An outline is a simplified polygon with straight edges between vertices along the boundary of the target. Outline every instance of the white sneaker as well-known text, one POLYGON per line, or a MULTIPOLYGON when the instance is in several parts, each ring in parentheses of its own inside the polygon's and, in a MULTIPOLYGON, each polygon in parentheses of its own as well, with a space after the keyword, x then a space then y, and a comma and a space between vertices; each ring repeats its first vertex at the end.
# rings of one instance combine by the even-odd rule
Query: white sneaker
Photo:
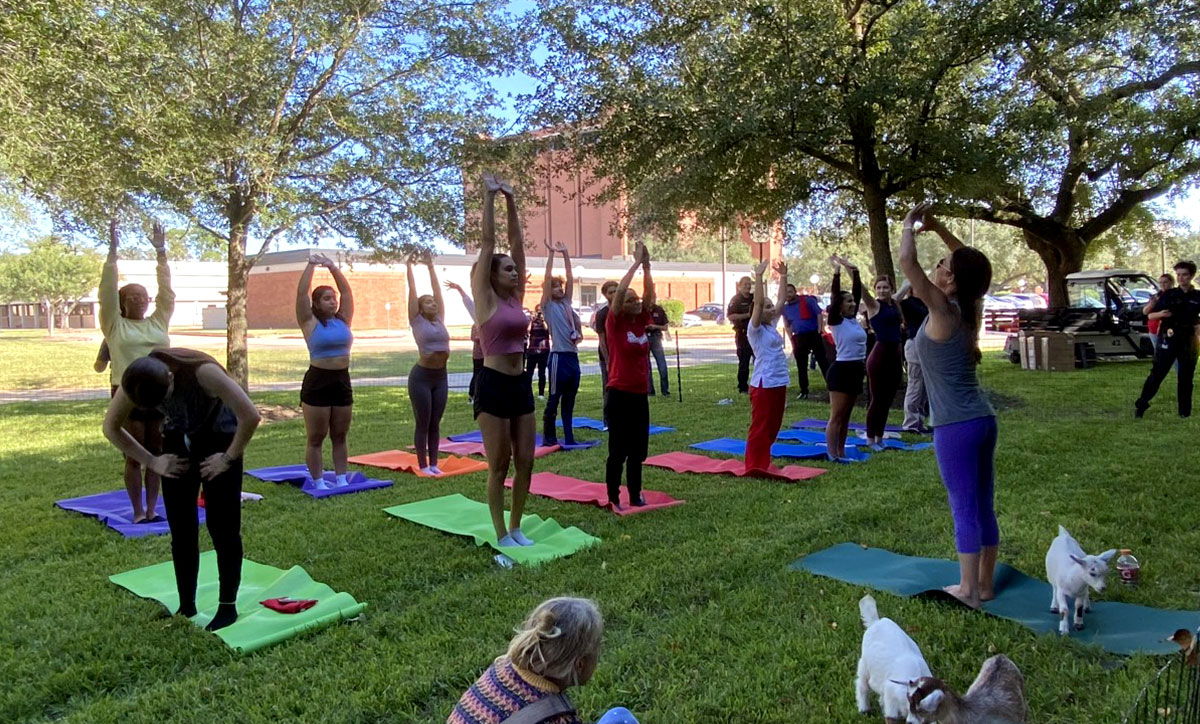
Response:
POLYGON ((327 490, 331 489, 323 477, 314 481, 316 489, 321 490, 327 490))

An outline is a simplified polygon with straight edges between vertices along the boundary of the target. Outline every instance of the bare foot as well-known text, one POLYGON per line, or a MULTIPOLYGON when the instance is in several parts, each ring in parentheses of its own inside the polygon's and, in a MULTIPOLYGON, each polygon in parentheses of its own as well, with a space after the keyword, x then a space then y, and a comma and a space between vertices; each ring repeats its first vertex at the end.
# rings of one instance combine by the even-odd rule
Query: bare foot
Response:
POLYGON ((944 591, 958 600, 958 601, 972 609, 980 609, 980 598, 978 594, 971 596, 965 596, 962 592, 960 583, 942 588, 944 591))
POLYGON ((996 597, 994 590, 988 589, 981 587, 979 590, 979 598, 981 602, 986 602, 994 600, 996 597))
POLYGON ((135 513, 132 519, 133 524, 138 524, 146 522, 147 516, 143 513, 135 513))

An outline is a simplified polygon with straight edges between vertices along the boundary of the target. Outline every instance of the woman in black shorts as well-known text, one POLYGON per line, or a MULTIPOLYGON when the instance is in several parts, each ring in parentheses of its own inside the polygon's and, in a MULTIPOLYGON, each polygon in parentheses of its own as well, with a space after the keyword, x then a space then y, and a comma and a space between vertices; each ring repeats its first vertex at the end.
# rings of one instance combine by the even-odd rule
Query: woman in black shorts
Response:
POLYGON ((865 368, 867 333, 856 318, 862 295, 861 279, 857 268, 844 259, 835 255, 831 258, 834 268, 827 326, 834 339, 836 351, 835 362, 830 366, 827 378, 831 409, 826 431, 827 454, 830 460, 845 462, 845 449, 850 415, 858 396, 862 394, 865 368), (852 276, 852 292, 844 292, 841 288, 841 267, 848 269, 852 276))
POLYGON ((334 262, 324 255, 314 254, 310 258, 299 282, 296 301, 296 316, 310 353, 310 365, 303 379, 301 398, 307 436, 305 464, 318 489, 330 488, 323 478, 324 470, 322 448, 325 437, 330 437, 336 478, 335 487, 347 486, 347 436, 352 416, 353 396, 348 369, 353 338, 350 328, 354 310, 354 304, 350 286, 344 275, 334 262), (321 285, 309 292, 315 266, 322 266, 329 270, 337 286, 337 295, 331 286, 321 285))

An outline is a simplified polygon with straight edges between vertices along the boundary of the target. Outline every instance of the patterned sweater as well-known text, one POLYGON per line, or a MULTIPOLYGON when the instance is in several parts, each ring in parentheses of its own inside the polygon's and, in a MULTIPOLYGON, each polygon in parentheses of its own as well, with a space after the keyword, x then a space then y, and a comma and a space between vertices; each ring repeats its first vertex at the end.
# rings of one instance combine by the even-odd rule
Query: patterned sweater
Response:
MULTIPOLYGON (((524 707, 535 702, 549 694, 560 693, 561 689, 546 679, 531 672, 519 669, 510 662, 506 656, 498 658, 463 695, 447 720, 447 724, 498 724, 524 707)), ((545 721, 548 724, 582 724, 581 720, 573 714, 563 714, 545 721)))

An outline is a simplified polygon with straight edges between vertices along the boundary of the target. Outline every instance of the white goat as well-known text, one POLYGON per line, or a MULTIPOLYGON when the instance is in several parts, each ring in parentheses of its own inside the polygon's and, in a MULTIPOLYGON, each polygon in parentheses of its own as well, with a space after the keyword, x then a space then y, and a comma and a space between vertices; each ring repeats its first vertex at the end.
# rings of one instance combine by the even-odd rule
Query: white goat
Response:
POLYGON ((978 675, 964 696, 960 696, 939 679, 928 677, 909 682, 908 695, 910 710, 910 720, 918 723, 935 722, 942 724, 1024 724, 1028 716, 1022 674, 1013 662, 1004 655, 995 655, 984 662, 978 675))
POLYGON ((860 613, 865 628, 856 678, 856 699, 859 712, 865 714, 870 711, 869 695, 872 690, 878 695, 885 719, 889 722, 908 721, 912 724, 921 724, 910 717, 906 682, 932 674, 917 644, 891 619, 879 617, 875 600, 867 594, 859 602, 860 613))
POLYGON ((1069 631, 1067 620, 1070 609, 1068 599, 1074 599, 1074 628, 1079 631, 1084 628, 1083 613, 1090 610, 1089 587, 1100 593, 1105 589, 1108 572, 1108 562, 1116 553, 1116 549, 1110 549, 1098 555, 1087 555, 1066 529, 1060 525, 1058 535, 1052 542, 1045 558, 1047 578, 1052 588, 1051 612, 1060 615, 1059 633, 1066 636, 1069 631))

